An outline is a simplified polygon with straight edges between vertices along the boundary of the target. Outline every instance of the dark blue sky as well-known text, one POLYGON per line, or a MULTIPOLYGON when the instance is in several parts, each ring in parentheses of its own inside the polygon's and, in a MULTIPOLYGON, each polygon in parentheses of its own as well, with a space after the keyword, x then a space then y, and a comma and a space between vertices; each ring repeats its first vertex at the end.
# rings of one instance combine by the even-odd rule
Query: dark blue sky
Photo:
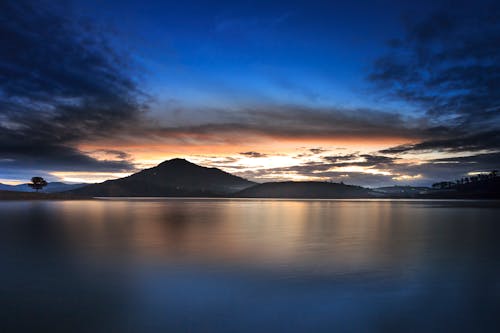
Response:
POLYGON ((202 165, 213 166, 258 181, 289 179, 330 180, 362 185, 425 184, 500 168, 500 4, 494 1, 193 1, 2 0, 0 10, 0 182, 20 183, 38 174, 51 180, 93 181, 122 176, 173 157, 184 157, 202 165))
POLYGON ((91 18, 116 31, 118 42, 133 50, 133 54, 146 70, 147 84, 152 91, 159 93, 161 99, 175 98, 189 104, 253 103, 254 99, 320 105, 338 104, 372 106, 373 100, 365 92, 365 78, 373 60, 384 52, 388 39, 401 37, 404 32, 404 21, 428 13, 437 8, 436 2, 362 1, 337 2, 333 1, 210 1, 172 1, 91 1, 74 2, 73 9, 76 13, 91 18))

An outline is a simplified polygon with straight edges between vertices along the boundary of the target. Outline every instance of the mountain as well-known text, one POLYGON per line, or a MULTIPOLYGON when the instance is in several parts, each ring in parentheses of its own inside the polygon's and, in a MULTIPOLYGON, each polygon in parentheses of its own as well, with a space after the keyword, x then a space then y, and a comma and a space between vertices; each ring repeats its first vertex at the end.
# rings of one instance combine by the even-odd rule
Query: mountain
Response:
POLYGON ((155 167, 143 170, 130 176, 124 178, 113 180, 109 180, 102 183, 89 185, 70 192, 79 195, 88 195, 96 197, 116 196, 145 197, 152 197, 157 196, 161 197, 182 196, 220 196, 229 195, 256 184, 255 183, 228 173, 216 168, 209 168, 200 166, 192 163, 184 159, 173 159, 164 162, 155 167))
POLYGON ((307 181, 309 182, 274 182, 259 184, 243 190, 235 194, 235 196, 245 198, 371 198, 380 197, 383 195, 376 192, 362 187, 337 183, 319 182, 307 181))
MULTIPOLYGON (((68 191, 76 189, 87 185, 89 184, 68 184, 60 182, 50 182, 39 192, 50 193, 56 193, 68 191)), ((0 190, 19 192, 33 192, 34 190, 26 184, 12 185, 0 184, 0 190)))

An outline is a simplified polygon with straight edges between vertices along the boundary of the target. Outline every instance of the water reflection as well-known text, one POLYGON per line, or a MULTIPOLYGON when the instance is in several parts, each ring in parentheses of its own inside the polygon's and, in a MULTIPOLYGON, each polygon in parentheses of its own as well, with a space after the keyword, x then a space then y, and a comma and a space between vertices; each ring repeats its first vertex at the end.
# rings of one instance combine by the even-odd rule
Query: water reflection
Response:
POLYGON ((478 202, 295 200, 107 200, 48 202, 0 202, 0 258, 4 273, 0 276, 2 313, 0 320, 9 330, 74 331, 77 326, 83 331, 205 331, 209 332, 302 331, 326 332, 337 331, 474 331, 492 329, 496 326, 496 313, 500 305, 500 288, 498 202, 478 202))

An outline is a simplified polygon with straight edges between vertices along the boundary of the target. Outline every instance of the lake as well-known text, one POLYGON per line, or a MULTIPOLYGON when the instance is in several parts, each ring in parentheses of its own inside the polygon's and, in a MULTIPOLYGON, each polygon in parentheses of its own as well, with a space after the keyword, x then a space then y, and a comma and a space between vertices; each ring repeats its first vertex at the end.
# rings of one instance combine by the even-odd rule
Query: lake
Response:
POLYGON ((491 201, 359 200, 243 200, 215 199, 158 199, 153 198, 76 201, 0 201, 0 331, 77 332, 494 332, 500 330, 500 203, 491 201))

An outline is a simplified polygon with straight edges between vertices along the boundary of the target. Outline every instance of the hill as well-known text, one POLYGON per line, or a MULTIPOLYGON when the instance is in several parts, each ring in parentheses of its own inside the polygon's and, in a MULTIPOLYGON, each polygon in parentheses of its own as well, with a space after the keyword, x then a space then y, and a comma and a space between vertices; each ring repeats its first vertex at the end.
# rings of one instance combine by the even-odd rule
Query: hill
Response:
POLYGON ((416 198, 422 195, 425 195, 433 191, 433 189, 428 187, 403 186, 402 186, 389 186, 376 188, 375 187, 374 191, 379 192, 384 195, 388 197, 395 197, 406 198, 404 197, 412 198, 416 198))
POLYGON ((71 191, 71 193, 82 195, 88 195, 96 197, 121 197, 125 196, 136 197, 149 197, 214 196, 225 196, 242 190, 243 189, 254 185, 255 183, 228 173, 216 168, 209 168, 200 166, 192 163, 184 159, 173 159, 164 162, 155 167, 143 170, 130 176, 124 178, 113 180, 109 180, 99 184, 93 184, 71 191))
POLYGON ((450 182, 441 182, 433 185, 434 190, 421 196, 422 198, 439 199, 443 198, 458 199, 500 199, 500 177, 493 173, 489 175, 483 175, 480 177, 468 177, 466 182, 462 181, 456 183, 450 182))
POLYGON ((374 198, 382 195, 367 188, 357 186, 334 183, 308 181, 310 182, 274 182, 259 184, 241 191, 234 195, 237 197, 248 198, 374 198))
MULTIPOLYGON (((80 184, 68 184, 61 182, 50 182, 39 192, 48 193, 56 193, 68 191, 82 187, 88 185, 84 183, 80 184)), ((0 190, 19 192, 33 192, 33 189, 26 184, 12 185, 0 184, 0 190)))

